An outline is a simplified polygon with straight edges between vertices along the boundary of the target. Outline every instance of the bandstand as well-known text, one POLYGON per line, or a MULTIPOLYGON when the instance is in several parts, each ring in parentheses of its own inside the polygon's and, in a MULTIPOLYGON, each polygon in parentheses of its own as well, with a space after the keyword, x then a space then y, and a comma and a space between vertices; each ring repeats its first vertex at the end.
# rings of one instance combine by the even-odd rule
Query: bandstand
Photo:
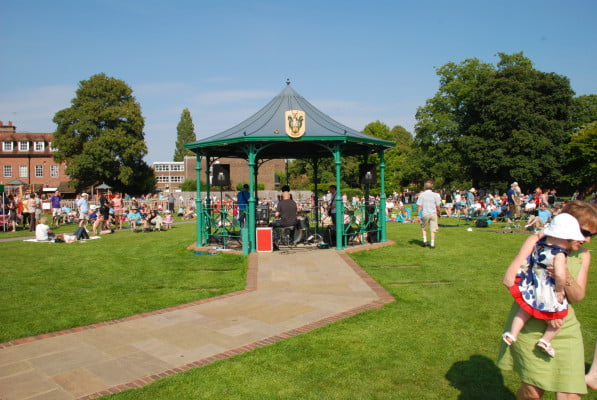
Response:
MULTIPOLYGON (((379 180, 380 190, 380 201, 372 212, 367 211, 367 217, 374 214, 377 221, 376 232, 378 241, 387 242, 386 235, 385 196, 384 175, 385 170, 384 151, 394 146, 394 143, 367 135, 350 128, 334 120, 315 107, 295 91, 288 80, 283 90, 267 104, 252 116, 231 128, 197 142, 185 144, 185 147, 196 154, 197 194, 196 198, 197 226, 197 246, 206 246, 213 235, 226 238, 225 224, 237 224, 233 217, 229 222, 224 221, 227 217, 220 211, 215 217, 210 202, 211 186, 217 185, 217 177, 210 183, 210 168, 219 157, 228 157, 246 159, 249 171, 249 188, 250 196, 248 200, 247 223, 240 230, 243 253, 256 252, 256 230, 258 226, 256 189, 259 166, 268 160, 275 159, 309 159, 314 167, 315 196, 318 197, 318 160, 325 158, 333 158, 335 167, 335 184, 337 188, 335 226, 344 226, 344 209, 342 200, 341 173, 343 156, 362 156, 366 163, 368 155, 377 154, 380 158, 374 175, 379 180), (206 158, 205 178, 207 197, 204 203, 201 199, 201 161, 206 158)), ((336 249, 341 250, 346 246, 345 233, 342 229, 336 229, 336 249)))

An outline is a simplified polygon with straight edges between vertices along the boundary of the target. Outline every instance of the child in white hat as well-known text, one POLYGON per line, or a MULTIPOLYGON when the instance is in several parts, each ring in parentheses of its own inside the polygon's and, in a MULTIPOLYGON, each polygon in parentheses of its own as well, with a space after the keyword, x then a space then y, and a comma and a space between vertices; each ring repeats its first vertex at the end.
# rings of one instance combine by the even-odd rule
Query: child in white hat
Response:
MULTIPOLYGON (((518 334, 530 318, 536 318, 546 320, 563 320, 568 312, 568 304, 564 290, 567 265, 566 258, 570 250, 577 250, 585 240, 577 220, 571 214, 563 213, 556 216, 544 231, 544 237, 538 241, 531 255, 525 264, 521 266, 517 274, 516 283, 509 288, 513 296, 521 309, 514 318, 510 331, 505 332, 502 337, 506 344, 511 345, 516 342, 518 334), (552 266, 553 272, 549 270, 552 266)), ((555 351, 551 346, 551 342, 558 333, 563 322, 556 324, 548 324, 543 336, 537 343, 538 347, 551 357, 555 357, 555 351)))

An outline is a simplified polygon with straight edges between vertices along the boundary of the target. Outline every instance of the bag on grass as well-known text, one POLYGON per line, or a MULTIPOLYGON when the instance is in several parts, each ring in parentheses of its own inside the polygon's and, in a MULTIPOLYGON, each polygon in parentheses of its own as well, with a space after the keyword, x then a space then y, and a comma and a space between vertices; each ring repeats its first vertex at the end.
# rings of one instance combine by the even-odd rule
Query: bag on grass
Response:
POLYGON ((488 227, 488 224, 486 220, 482 219, 478 219, 475 224, 475 226, 479 228, 483 228, 488 227))

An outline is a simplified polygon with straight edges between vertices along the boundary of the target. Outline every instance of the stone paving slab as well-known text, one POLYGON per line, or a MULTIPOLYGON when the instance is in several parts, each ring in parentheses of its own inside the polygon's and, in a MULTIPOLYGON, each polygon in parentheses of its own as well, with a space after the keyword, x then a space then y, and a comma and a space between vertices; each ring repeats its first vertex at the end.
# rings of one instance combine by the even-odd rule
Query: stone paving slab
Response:
MULTIPOLYGON (((303 333, 345 317, 389 303, 394 299, 353 262, 345 253, 332 250, 301 250, 296 251, 250 254, 247 290, 214 298, 118 320, 0 344, 0 400, 29 400, 42 399, 59 400, 90 399, 145 385, 163 377, 223 359, 303 333)), ((374 247, 392 244, 388 242, 374 247)), ((363 250, 372 247, 362 246, 363 250)))

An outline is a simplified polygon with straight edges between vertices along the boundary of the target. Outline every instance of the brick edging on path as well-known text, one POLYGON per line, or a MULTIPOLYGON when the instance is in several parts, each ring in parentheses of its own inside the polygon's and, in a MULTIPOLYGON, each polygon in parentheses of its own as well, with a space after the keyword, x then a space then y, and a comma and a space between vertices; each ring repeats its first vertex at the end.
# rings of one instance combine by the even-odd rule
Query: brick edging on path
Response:
POLYGON ((380 303, 380 307, 386 304, 394 302, 395 298, 387 291, 365 271, 351 258, 347 254, 363 251, 375 249, 390 246, 396 243, 392 241, 388 241, 381 243, 373 243, 373 244, 346 249, 338 252, 340 256, 369 287, 375 292, 379 299, 376 303, 380 303))
MULTIPOLYGON (((367 310, 378 309, 396 300, 355 262, 346 254, 355 252, 369 250, 389 246, 396 243, 389 241, 388 242, 371 244, 337 252, 340 256, 353 270, 378 296, 379 300, 333 315, 297 328, 280 333, 243 346, 202 359, 174 368, 144 377, 128 383, 115 386, 106 390, 75 399, 78 400, 87 400, 121 392, 125 390, 141 388, 159 379, 195 368, 207 365, 213 362, 230 358, 242 353, 271 345, 280 341, 300 335, 345 318, 356 315, 367 310)), ((256 280, 257 272, 257 253, 250 253, 249 270, 254 271, 256 280), (254 263, 254 268, 250 267, 254 263)))
MULTIPOLYGON (((141 388, 162 378, 212 363, 216 361, 224 360, 246 352, 271 345, 286 339, 310 332, 318 328, 365 311, 380 308, 384 305, 396 301, 393 297, 348 256, 346 251, 336 251, 340 256, 378 296, 379 300, 333 315, 297 328, 286 331, 237 348, 233 349, 155 374, 150 375, 125 384, 118 385, 103 391, 81 397, 75 400, 88 400, 128 390, 141 388)), ((393 245, 394 241, 363 246, 356 249, 350 249, 349 253, 393 245)), ((257 253, 251 253, 250 265, 253 259, 257 263, 257 253)), ((255 275, 258 273, 255 268, 255 275)))
POLYGON ((257 290, 257 278, 258 266, 256 253, 251 253, 249 257, 246 279, 246 286, 244 290, 234 292, 214 297, 199 300, 192 302, 130 316, 119 319, 101 322, 80 327, 76 327, 59 331, 42 334, 34 336, 16 339, 6 342, 0 344, 0 349, 11 347, 53 337, 60 336, 117 324, 178 310, 216 301, 221 299, 228 298, 257 290))
MULTIPOLYGON (((121 392, 126 390, 141 388, 159 379, 209 364, 213 362, 230 358, 242 353, 270 345, 311 331, 342 319, 356 315, 367 310, 378 309, 395 300, 390 294, 349 257, 347 253, 369 250, 391 245, 395 243, 390 241, 382 243, 376 243, 336 252, 358 276, 375 292, 379 299, 370 303, 344 311, 305 325, 221 353, 154 374, 146 376, 124 384, 119 385, 94 393, 77 398, 76 400, 88 400, 121 392)), ((254 291, 257 289, 258 266, 258 253, 250 253, 249 257, 245 290, 235 292, 215 297, 135 315, 115 320, 103 322, 25 338, 18 339, 0 344, 0 349, 44 339, 88 330, 174 311, 254 291)))

